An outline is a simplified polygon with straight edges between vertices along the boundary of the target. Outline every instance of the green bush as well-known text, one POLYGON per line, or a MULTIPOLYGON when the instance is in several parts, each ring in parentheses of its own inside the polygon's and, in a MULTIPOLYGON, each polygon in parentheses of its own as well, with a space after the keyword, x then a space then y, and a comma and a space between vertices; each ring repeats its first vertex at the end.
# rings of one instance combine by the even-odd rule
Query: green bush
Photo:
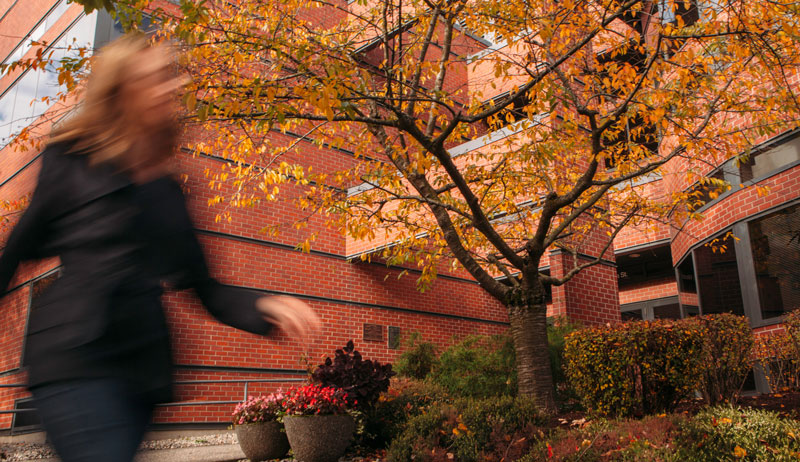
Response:
POLYGON ((544 422, 530 399, 505 396, 482 399, 464 398, 431 407, 424 413, 410 419, 402 433, 393 440, 387 452, 387 461, 392 462, 428 462, 452 459, 461 462, 514 460, 527 453, 532 442, 530 435, 536 434, 535 427, 544 422))
POLYGON ((702 393, 708 404, 715 404, 725 402, 732 403, 736 401, 746 378, 752 367, 754 337, 747 318, 730 314, 715 314, 706 316, 700 316, 687 319, 681 322, 701 331, 703 342, 703 366, 700 387, 702 393))
POLYGON ((452 400, 446 390, 433 383, 415 380, 403 379, 393 379, 388 392, 381 396, 371 412, 365 416, 364 430, 366 434, 364 445, 372 447, 386 447, 393 438, 402 432, 408 420, 425 412, 430 408, 448 403, 452 400))
POLYGON ((761 461, 767 462, 797 461, 800 456, 800 422, 782 418, 773 412, 720 406, 704 410, 683 425, 676 439, 674 461, 689 462, 761 461))
POLYGON ((394 364, 394 368, 400 377, 406 377, 421 380, 427 377, 430 372, 434 369, 438 362, 436 345, 430 342, 421 341, 421 335, 417 332, 413 332, 405 343, 405 349, 402 354, 398 357, 394 364))
POLYGON ((437 366, 429 377, 433 382, 443 387, 454 396, 481 398, 504 395, 513 396, 516 392, 516 372, 514 344, 509 335, 497 335, 493 336, 470 336, 451 346, 440 355, 437 366))
POLYGON ((697 385, 703 363, 703 340, 700 331, 696 326, 681 322, 666 321, 624 323, 606 327, 597 327, 578 330, 568 336, 564 352, 565 370, 572 388, 588 410, 608 415, 643 415, 672 409, 678 401, 692 392, 697 385))
POLYGON ((574 393, 570 388, 564 370, 564 351, 567 336, 580 328, 579 324, 570 321, 565 318, 561 319, 559 318, 547 327, 548 344, 549 354, 554 385, 556 390, 556 396, 559 402, 564 402, 575 398, 574 393))

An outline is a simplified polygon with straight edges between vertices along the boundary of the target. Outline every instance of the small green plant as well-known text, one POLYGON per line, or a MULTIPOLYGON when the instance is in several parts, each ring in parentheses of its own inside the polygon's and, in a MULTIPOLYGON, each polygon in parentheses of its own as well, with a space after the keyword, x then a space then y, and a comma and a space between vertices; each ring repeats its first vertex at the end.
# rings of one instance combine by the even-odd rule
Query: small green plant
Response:
POLYGON ((435 344, 421 340, 421 336, 419 332, 413 332, 405 342, 405 349, 394 363, 395 369, 400 376, 421 380, 427 377, 437 365, 437 348, 435 344))
POLYGON ((704 410, 683 425, 675 442, 676 450, 673 461, 678 462, 723 462, 756 461, 782 462, 797 461, 800 456, 800 423, 790 419, 785 419, 773 412, 724 406, 718 406, 704 410))
POLYGON ((563 404, 567 401, 575 399, 574 393, 570 388, 564 370, 564 352, 567 336, 581 327, 580 324, 570 321, 565 318, 555 318, 547 329, 549 353, 554 384, 558 401, 563 404))
POLYGON ((515 352, 512 339, 507 335, 496 335, 494 336, 469 336, 447 349, 440 355, 438 365, 429 377, 433 382, 443 387, 454 396, 481 398, 504 395, 513 396, 516 392, 516 377, 515 352))

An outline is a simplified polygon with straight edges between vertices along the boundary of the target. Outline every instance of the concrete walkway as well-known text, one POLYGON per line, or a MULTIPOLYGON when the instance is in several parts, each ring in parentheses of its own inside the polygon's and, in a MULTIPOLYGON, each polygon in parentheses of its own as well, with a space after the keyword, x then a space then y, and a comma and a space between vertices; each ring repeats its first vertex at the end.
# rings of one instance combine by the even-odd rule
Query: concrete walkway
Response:
MULTIPOLYGON (((177 448, 151 449, 141 449, 136 457, 134 462, 226 462, 246 460, 238 444, 207 445, 177 448)), ((144 440, 149 441, 165 440, 188 437, 230 434, 231 430, 223 429, 203 429, 201 430, 191 430, 153 431, 146 434, 144 440)), ((42 432, 21 435, 0 437, 0 443, 23 443, 44 444, 46 435, 42 432)), ((21 459, 27 462, 61 462, 58 458, 21 459)))
MULTIPOLYGON (((238 445, 219 445, 217 446, 208 446, 158 450, 151 450, 141 451, 135 459, 135 462, 229 462, 243 460, 246 458, 238 445)), ((31 462, 60 462, 60 459, 54 458, 47 459, 30 459, 31 462)))

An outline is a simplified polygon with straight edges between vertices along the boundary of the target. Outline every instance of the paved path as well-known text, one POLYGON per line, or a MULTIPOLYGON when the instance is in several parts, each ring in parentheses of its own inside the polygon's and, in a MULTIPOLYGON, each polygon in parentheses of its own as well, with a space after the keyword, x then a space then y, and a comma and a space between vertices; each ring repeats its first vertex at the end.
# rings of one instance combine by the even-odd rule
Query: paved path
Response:
MULTIPOLYGON (((207 446, 184 448, 141 451, 136 457, 134 462, 227 462, 243 460, 245 457, 238 445, 219 445, 215 446, 207 446)), ((47 459, 31 459, 31 462, 60 462, 60 459, 54 458, 47 459)))
POLYGON ((230 445, 208 446, 185 448, 141 451, 136 457, 135 462, 209 462, 237 461, 245 458, 238 444, 236 445, 230 445))

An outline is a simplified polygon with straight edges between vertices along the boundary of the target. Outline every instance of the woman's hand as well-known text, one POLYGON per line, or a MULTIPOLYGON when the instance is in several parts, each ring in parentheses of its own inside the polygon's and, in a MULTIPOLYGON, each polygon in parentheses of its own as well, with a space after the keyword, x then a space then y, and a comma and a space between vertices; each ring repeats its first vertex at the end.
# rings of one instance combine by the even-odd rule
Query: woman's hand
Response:
POLYGON ((320 329, 321 325, 321 321, 317 314, 312 310, 310 306, 297 298, 286 296, 268 296, 259 298, 256 302, 256 307, 261 313, 264 319, 278 327, 291 336, 299 339, 306 343, 309 337, 317 333, 320 329))

